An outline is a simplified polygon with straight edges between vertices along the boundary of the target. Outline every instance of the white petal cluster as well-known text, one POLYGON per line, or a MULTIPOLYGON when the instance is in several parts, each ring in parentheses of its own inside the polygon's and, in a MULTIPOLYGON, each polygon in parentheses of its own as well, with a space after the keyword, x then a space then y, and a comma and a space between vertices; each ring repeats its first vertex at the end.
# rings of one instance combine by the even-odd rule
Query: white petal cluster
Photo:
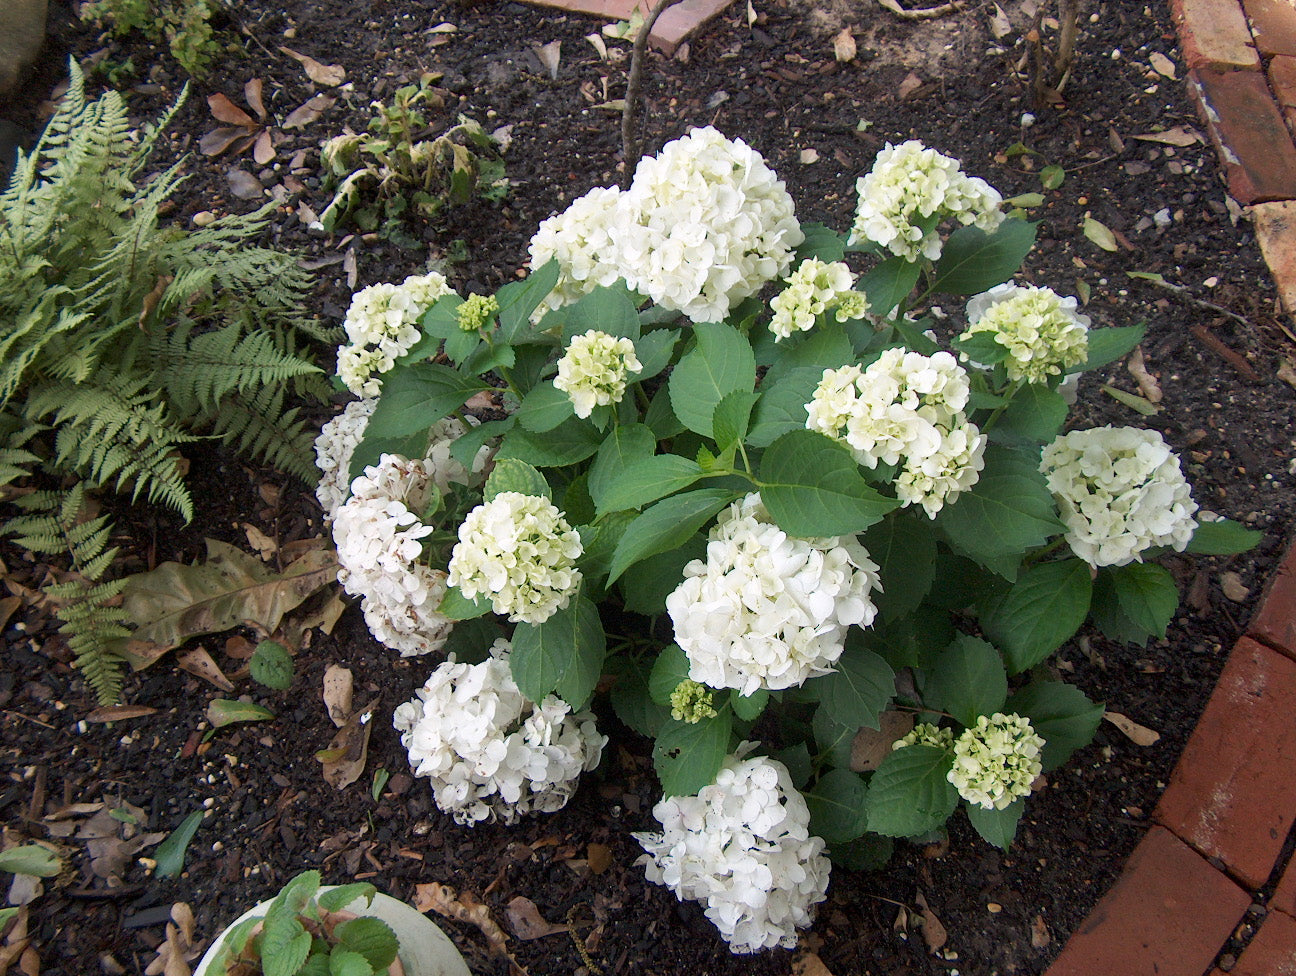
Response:
POLYGON ((531 268, 538 269, 556 257, 560 268, 558 283, 532 317, 537 321, 546 312, 574 302, 597 287, 611 285, 625 274, 619 263, 610 232, 613 225, 622 218, 624 211, 620 201, 623 192, 617 187, 596 187, 575 201, 563 213, 543 220, 529 246, 531 268))
POLYGON ((825 371, 808 407, 807 427, 847 444, 859 463, 873 469, 880 463, 901 465, 896 478, 897 495, 905 505, 920 503, 931 519, 961 492, 974 486, 984 465, 985 437, 964 413, 971 392, 967 374, 950 353, 940 352, 927 356, 893 347, 862 371, 856 364, 825 371))
POLYGON ((353 481, 351 497, 337 511, 332 530, 340 568, 337 578, 348 594, 360 596, 366 622, 374 638, 409 657, 440 649, 454 624, 436 611, 446 592, 446 575, 422 563, 422 539, 434 530, 420 522, 419 516, 437 490, 429 465, 384 453, 379 464, 365 469, 365 473, 353 481))
POLYGON ((601 285, 623 277, 630 287, 668 310, 679 311, 695 322, 722 320, 734 305, 789 270, 793 249, 804 240, 785 186, 758 153, 741 141, 727 139, 712 127, 704 127, 666 145, 658 155, 640 160, 628 191, 596 190, 576 201, 565 214, 544 223, 530 245, 533 269, 555 256, 560 262, 561 278, 546 307, 564 304, 601 285))
POLYGON ((771 521, 756 492, 728 507, 709 533, 706 560, 693 560, 684 569, 684 581, 667 598, 666 605, 673 622, 676 641, 690 659, 689 678, 715 688, 737 688, 746 696, 761 688, 778 689, 798 686, 813 676, 829 673, 842 652, 849 625, 870 626, 877 612, 870 593, 881 588, 876 565, 854 537, 803 539, 788 536, 771 521))
POLYGON ((394 364, 421 336, 417 320, 439 298, 453 292, 443 275, 432 272, 425 275, 408 277, 399 285, 384 283, 372 285, 354 294, 344 320, 348 344, 339 348, 337 371, 339 377, 352 392, 361 397, 377 397, 381 387, 379 375, 391 369, 394 364))
MULTIPOLYGON (((324 510, 324 523, 331 525, 338 510, 350 494, 347 478, 355 449, 362 439, 377 401, 372 398, 350 402, 341 414, 324 424, 315 442, 316 465, 321 472, 321 479, 316 491, 316 496, 324 510)), ((428 432, 429 445, 424 458, 424 467, 430 474, 433 482, 443 494, 448 491, 451 482, 472 486, 482 483, 482 472, 492 453, 492 447, 484 446, 477 452, 471 472, 451 455, 452 445, 468 429, 460 420, 450 417, 433 424, 428 432)))
POLYGON ((1001 195, 985 181, 964 175, 957 160, 925 147, 920 141, 910 140, 898 145, 887 144, 877 157, 871 171, 857 181, 858 205, 849 243, 872 241, 911 262, 922 256, 934 261, 940 258, 942 242, 935 225, 948 218, 992 232, 1003 220, 1001 195))
POLYGON ((967 306, 969 329, 959 338, 966 339, 977 333, 987 332, 1010 353, 1005 363, 1008 379, 1041 383, 1087 361, 1089 318, 1077 312, 1077 300, 1073 297, 1062 298, 1049 288, 1004 283, 970 299, 967 306))
POLYGON ((993 716, 979 716, 976 726, 966 729, 954 742, 954 765, 946 777, 967 802, 988 809, 1004 809, 1016 799, 1030 794, 1032 784, 1041 772, 1040 753, 1046 741, 1033 730, 1028 718, 996 712, 993 716))
POLYGON ((715 782, 693 796, 665 798, 654 807, 653 816, 662 824, 663 832, 634 834, 647 853, 642 859, 648 881, 669 887, 680 900, 697 900, 734 953, 751 953, 774 947, 795 947, 798 929, 812 925, 814 906, 825 899, 830 867, 821 838, 809 834, 809 812, 803 797, 795 790, 785 765, 765 757, 741 758, 752 747, 747 743, 734 755, 727 758, 715 782))
POLYGON ((529 813, 558 811, 574 793, 581 773, 598 767, 607 738, 597 733, 594 716, 587 711, 574 714, 568 704, 552 694, 537 705, 524 698, 513 679, 508 662, 510 643, 501 638, 492 645, 490 658, 476 665, 449 661, 436 668, 415 699, 396 708, 393 719, 416 775, 430 779, 437 807, 465 826, 499 819, 510 825, 529 813))
POLYGON ((829 310, 837 309, 837 321, 861 317, 867 312, 867 300, 861 293, 853 292, 854 277, 845 262, 825 262, 811 257, 803 261, 787 279, 785 289, 770 302, 774 314, 769 326, 771 332, 779 339, 787 338, 796 332, 808 331, 813 327, 818 316, 829 310))
POLYGON ((450 584, 459 588, 468 600, 483 595, 490 599, 495 613, 507 616, 511 622, 541 623, 558 611, 567 607, 583 576, 574 563, 583 551, 579 534, 566 521, 561 512, 547 498, 505 491, 470 511, 461 525, 448 567, 450 584))
POLYGON ((573 338, 557 364, 557 375, 553 382, 556 388, 566 393, 573 404, 577 418, 588 418, 595 407, 619 403, 625 392, 627 378, 642 371, 632 340, 624 337, 618 338, 597 330, 592 330, 573 338))
POLYGON ((1141 558, 1141 553, 1150 547, 1167 546, 1183 552, 1197 528, 1197 508, 1176 456, 1158 432, 1139 428, 1106 426, 1063 434, 1043 449, 1041 467, 1067 527, 1066 540, 1075 554, 1095 567, 1125 565, 1141 558))

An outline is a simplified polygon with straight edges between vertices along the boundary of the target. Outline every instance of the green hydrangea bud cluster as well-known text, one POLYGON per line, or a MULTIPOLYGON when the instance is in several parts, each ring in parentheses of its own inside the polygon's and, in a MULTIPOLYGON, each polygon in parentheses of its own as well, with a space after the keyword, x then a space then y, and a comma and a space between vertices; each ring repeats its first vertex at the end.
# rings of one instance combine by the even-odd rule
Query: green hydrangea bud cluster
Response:
POLYGON ((941 728, 929 723, 919 723, 906 735, 893 743, 892 751, 911 745, 930 745, 946 750, 951 750, 954 742, 952 729, 941 728))
POLYGON ((693 680, 685 679, 678 684, 670 696, 671 714, 673 719, 694 725, 704 719, 715 717, 717 712, 713 706, 713 692, 707 686, 693 680))
POLYGON ((474 293, 469 296, 455 311, 458 327, 465 332, 473 332, 482 329, 501 309, 495 296, 487 296, 474 293))

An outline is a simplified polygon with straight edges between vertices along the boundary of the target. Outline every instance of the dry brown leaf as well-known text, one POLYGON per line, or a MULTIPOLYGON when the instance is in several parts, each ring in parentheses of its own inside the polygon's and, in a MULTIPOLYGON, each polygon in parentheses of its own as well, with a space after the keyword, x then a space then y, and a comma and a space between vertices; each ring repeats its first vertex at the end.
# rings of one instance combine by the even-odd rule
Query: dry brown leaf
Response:
POLYGON ((1163 394, 1155 377, 1147 371, 1141 346, 1137 346, 1128 357, 1126 365, 1127 370, 1136 381, 1144 398, 1155 405, 1163 400, 1163 394))
POLYGON ((226 656, 237 661, 248 661, 255 652, 255 644, 242 635, 234 635, 226 639, 224 650, 226 656))
POLYGON ((991 16, 990 27, 992 33, 996 40, 1001 40, 1012 33, 1012 26, 1010 21, 1003 9, 998 3, 995 3, 993 12, 991 16))
POLYGON ((896 93, 899 100, 904 101, 923 86, 922 78, 912 71, 907 74, 898 87, 896 93))
POLYGON ((208 96, 207 100, 211 114, 216 120, 233 126, 246 127, 255 127, 257 124, 256 120, 222 93, 218 93, 208 96))
POLYGON ((806 952, 793 960, 791 968, 793 976, 833 976, 831 971, 817 954, 813 952, 806 952))
POLYGON ((1194 129, 1180 125, 1164 131, 1141 134, 1132 137, 1138 140, 1169 145, 1181 148, 1204 142, 1202 135, 1194 129))
POLYGON ((274 557, 279 548, 277 542, 268 536, 258 528, 250 523, 243 523, 242 527, 249 544, 264 561, 268 561, 274 557))
POLYGON ((353 245, 348 248, 343 260, 343 269, 346 274, 348 289, 354 291, 358 276, 358 261, 356 247, 353 245))
POLYGON ((22 604, 22 598, 14 595, 0 600, 0 630, 3 630, 12 616, 22 604))
POLYGON ((522 941, 528 941, 569 931, 569 925, 551 923, 543 918, 534 902, 523 896, 515 896, 506 906, 506 916, 515 937, 522 941))
POLYGON ((265 165, 274 159, 277 154, 273 144, 273 139, 270 131, 267 129, 260 132, 253 145, 253 160, 260 165, 265 165))
MULTIPOLYGON (((106 806, 102 807, 83 823, 74 835, 76 839, 84 842, 91 861, 90 867, 94 874, 114 885, 120 883, 123 875, 140 851, 158 843, 166 837, 165 833, 141 833, 134 824, 118 820, 106 806)), ((122 806, 138 823, 145 820, 144 811, 124 802, 122 806)))
POLYGON ((323 774, 326 781, 337 790, 342 790, 358 780, 363 772, 367 757, 367 749, 373 725, 371 720, 378 703, 376 699, 364 707, 353 712, 339 729, 324 751, 315 755, 323 763, 323 774))
POLYGON ((920 890, 916 895, 915 899, 921 910, 921 928, 924 941, 930 953, 937 953, 948 941, 947 931, 934 912, 930 908, 923 894, 920 890))
POLYGON ((31 904, 43 894, 45 889, 41 878, 20 872, 12 875, 5 903, 14 906, 25 906, 31 904))
POLYGON ((507 935, 492 918, 487 907, 467 893, 461 898, 453 887, 434 882, 416 885, 415 909, 422 913, 434 911, 446 918, 473 925, 481 931, 493 953, 509 956, 507 948, 507 935))
POLYGON ((301 54, 281 45, 278 49, 300 63, 310 79, 316 83, 328 87, 334 87, 341 84, 345 80, 346 74, 345 69, 340 65, 325 65, 311 57, 301 54))
POLYGON ((543 67, 548 71, 551 79, 556 80, 558 76, 561 59, 561 40, 542 45, 533 44, 532 48, 543 67))
POLYGON ((330 665, 326 670, 323 680, 323 699, 330 718, 336 727, 343 727, 351 713, 354 681, 352 673, 349 669, 339 665, 330 665))
POLYGON ((198 646, 176 654, 176 663, 183 670, 203 679, 223 691, 231 692, 235 687, 203 646, 198 646))
POLYGON ((857 52, 856 42, 850 29, 845 27, 841 32, 834 37, 833 45, 835 58, 839 62, 849 62, 855 59, 857 52))
POLYGON ((197 955, 193 945, 195 923, 193 913, 187 903, 178 902, 171 909, 171 921, 165 926, 166 938, 157 948, 157 955, 145 970, 145 976, 192 976, 189 961, 197 955))
POLYGON ((1156 743, 1160 738, 1160 734, 1151 729, 1137 723, 1120 713, 1108 711, 1104 713, 1103 718, 1115 726, 1128 738, 1137 745, 1147 747, 1156 743))
POLYGON ((591 871, 596 875, 604 873, 613 863, 612 851, 607 845, 599 843, 590 843, 587 847, 587 863, 591 871))
POLYGON ((40 970, 40 957, 35 948, 29 945, 24 950, 19 959, 19 969, 23 976, 39 976, 40 970))
POLYGON ((287 129, 303 127, 316 121, 336 101, 334 97, 322 94, 318 94, 292 111, 283 121, 282 128, 287 129))
POLYGON ((1031 926, 1031 943, 1034 948, 1039 949, 1046 948, 1051 942, 1051 935, 1041 915, 1036 915, 1031 926))
POLYGON ((1159 74, 1167 78, 1172 80, 1176 79, 1176 65, 1170 58, 1159 52, 1154 52, 1149 55, 1149 62, 1152 68, 1159 74))
POLYGON ((818 161, 820 157, 818 151, 813 148, 807 148, 800 151, 799 160, 803 165, 809 165, 818 161))
POLYGON ((263 92, 263 81, 259 78, 253 78, 244 84, 244 97, 259 119, 264 120, 267 116, 262 96, 263 92))
POLYGON ((255 127, 221 127, 205 133, 199 140, 200 151, 205 155, 215 157, 232 150, 236 155, 244 151, 258 139, 255 127))
POLYGON ((860 728, 852 741, 850 767, 854 772, 864 772, 876 770, 891 751, 895 741, 907 735, 914 726, 914 713, 889 710, 880 715, 880 729, 860 728))
POLYGON ((116 705, 96 708, 84 717, 86 721, 92 723, 104 723, 129 720, 148 716, 156 713, 157 709, 149 706, 135 705, 116 705))
POLYGON ((257 199, 263 195, 265 190, 264 185, 253 175, 237 167, 233 167, 226 172, 227 181, 234 196, 240 199, 247 200, 257 199))

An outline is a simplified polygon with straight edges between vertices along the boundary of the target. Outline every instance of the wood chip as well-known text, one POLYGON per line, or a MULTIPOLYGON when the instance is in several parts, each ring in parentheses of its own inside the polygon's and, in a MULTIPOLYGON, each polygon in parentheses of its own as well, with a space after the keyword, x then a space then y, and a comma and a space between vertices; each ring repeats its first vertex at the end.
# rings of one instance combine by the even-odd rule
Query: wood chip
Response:
POLYGON ((1031 929, 1031 943, 1034 948, 1039 949, 1046 948, 1051 942, 1051 935, 1041 915, 1037 915, 1032 922, 1031 929))
POLYGON ((850 29, 846 28, 834 37, 833 45, 835 58, 839 62, 849 62, 855 59, 857 52, 857 45, 850 29))
POLYGON ((339 665, 330 665, 326 670, 323 680, 323 698, 329 717, 336 727, 341 728, 346 722, 351 713, 354 682, 352 673, 349 669, 339 665))

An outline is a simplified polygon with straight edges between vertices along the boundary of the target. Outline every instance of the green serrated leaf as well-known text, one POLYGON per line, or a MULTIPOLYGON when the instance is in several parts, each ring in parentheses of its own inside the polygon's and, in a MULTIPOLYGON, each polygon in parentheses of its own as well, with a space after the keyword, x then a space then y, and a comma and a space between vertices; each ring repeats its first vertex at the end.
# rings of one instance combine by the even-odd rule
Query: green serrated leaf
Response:
POLYGON ((869 785, 868 798, 868 829, 883 836, 904 837, 920 835, 942 826, 956 808, 959 798, 957 790, 946 779, 952 765, 952 756, 940 748, 923 745, 911 745, 891 752, 874 773, 869 785))
POLYGON ((954 642, 931 661, 925 691, 925 704, 950 714, 966 727, 975 726, 978 717, 991 715, 1001 710, 1008 693, 1007 673, 997 650, 988 642, 966 635, 959 635, 954 642))
POLYGON ((965 807, 969 819, 977 833, 990 844, 1003 850, 1007 850, 1011 844, 1025 807, 1025 800, 1020 798, 1001 809, 987 809, 978 804, 966 803, 965 807))
POLYGON ((770 699, 770 693, 765 689, 758 689, 749 696, 744 696, 735 691, 731 692, 730 703, 736 717, 745 721, 755 721, 764 711, 770 699))
POLYGON ((258 643, 249 663, 249 672, 253 680, 266 687, 280 691, 287 690, 291 685, 294 672, 293 658, 282 644, 269 640, 263 640, 258 643))
POLYGON ((636 308, 623 281, 611 286, 600 286, 564 309, 563 344, 568 346, 574 337, 592 331, 599 331, 616 338, 625 337, 634 341, 640 338, 640 319, 636 308))
POLYGON ((396 935, 390 926, 378 918, 363 916, 340 923, 333 931, 339 945, 361 955, 376 974, 384 972, 396 958, 399 946, 396 935))
POLYGON ((533 466, 515 458, 497 459, 485 484, 483 495, 483 502, 488 502, 501 493, 514 492, 548 499, 552 497, 549 485, 543 475, 533 466))
POLYGON ((988 233, 972 226, 961 227, 951 234, 934 269, 930 292, 961 295, 979 294, 1011 278, 1035 244, 1036 224, 1021 220, 1009 219, 1003 221, 995 231, 988 233))
POLYGON ((312 938, 295 917, 283 916, 275 919, 267 917, 265 928, 260 939, 261 962, 264 976, 294 976, 305 961, 311 948, 312 938))
POLYGON ((936 536, 930 520, 908 509, 891 513, 867 531, 862 540, 870 556, 879 566, 879 579, 884 580, 883 591, 874 595, 874 600, 884 621, 896 620, 915 611, 932 589, 937 553, 936 536))
POLYGON ((752 422, 746 440, 750 446, 765 447, 787 432, 805 429, 808 416, 806 408, 822 378, 822 369, 806 367, 793 370, 782 376, 771 386, 762 385, 762 397, 753 409, 752 422))
POLYGON ((682 333, 675 329, 659 329, 646 333, 635 340, 635 351, 641 365, 641 371, 633 376, 633 380, 640 383, 656 376, 669 365, 671 357, 682 333))
POLYGON ((861 777, 848 769, 832 769, 803 794, 811 816, 810 832, 821 837, 829 845, 844 844, 861 836, 867 828, 869 788, 861 777))
POLYGON ((336 912, 345 909, 357 900, 364 899, 366 906, 370 904, 377 891, 374 885, 364 882, 357 882, 332 888, 318 895, 317 903, 321 909, 331 912, 336 912))
POLYGON ((820 223, 802 223, 800 228, 805 236, 803 242, 796 248, 796 258, 798 262, 810 258, 816 258, 825 262, 835 262, 843 260, 845 253, 845 244, 840 234, 820 223))
POLYGON ((538 468, 567 466, 585 460, 596 453, 603 441, 599 431, 590 424, 577 418, 573 417, 555 428, 541 434, 533 433, 517 427, 506 434, 497 453, 497 460, 512 457, 526 462, 538 468))
POLYGON ((699 532, 678 545, 636 562, 636 572, 622 576, 619 583, 627 611, 653 617, 664 612, 666 599, 682 582, 685 568, 690 561, 705 558, 707 539, 699 532))
POLYGON ((661 727, 653 751, 654 766, 661 781, 663 795, 667 797, 694 795, 714 781, 729 751, 732 714, 726 710, 714 717, 690 724, 669 718, 661 727))
POLYGON ((992 603, 987 612, 982 613, 980 621, 988 637, 1003 651, 1010 673, 1016 674, 1029 669, 1055 651, 1078 630, 1088 614, 1093 590, 1089 565, 1078 558, 1034 565, 1023 571, 1007 594, 992 603))
POLYGON ((1173 577, 1167 569, 1159 565, 1148 563, 1132 563, 1122 567, 1105 567, 1100 571, 1112 584, 1117 601, 1123 614, 1142 631, 1153 637, 1163 638, 1179 603, 1179 594, 1173 577))
POLYGON ((1235 521, 1224 519, 1213 522, 1203 522, 1199 524, 1187 547, 1186 552, 1202 555, 1229 555, 1247 551, 1259 544, 1263 537, 1263 532, 1247 529, 1235 521))
POLYGON ((1076 369, 1077 372, 1093 370, 1117 361, 1133 350, 1142 340, 1145 334, 1145 326, 1139 326, 1104 328, 1090 330, 1088 334, 1087 361, 1076 369))
POLYGON ((375 971, 364 955, 348 948, 335 946, 329 954, 329 961, 328 970, 329 976, 374 976, 375 971))
POLYGON ((1010 350, 995 338, 995 333, 991 331, 977 331, 955 339, 952 343, 956 350, 967 355, 970 361, 989 367, 1003 361, 1009 356, 1010 350))
POLYGON ((840 725, 857 728, 861 727, 878 728, 880 714, 885 710, 895 693, 894 672, 883 658, 862 646, 853 646, 846 649, 830 674, 812 679, 807 685, 819 698, 824 710, 840 725))
POLYGON ((447 587, 444 597, 436 610, 439 614, 451 620, 458 621, 470 620, 491 612, 492 606, 491 602, 487 597, 480 595, 471 600, 465 597, 459 587, 447 587))
POLYGON ((610 700, 617 717, 635 732, 650 738, 655 738, 661 728, 670 717, 670 708, 653 702, 644 670, 638 661, 622 659, 623 663, 610 693, 610 700))
POLYGON ((871 312, 876 315, 887 316, 911 294, 921 275, 921 265, 917 262, 909 262, 896 255, 883 261, 861 276, 855 288, 867 295, 871 312))
POLYGON ((536 384, 522 400, 515 415, 518 423, 525 429, 534 433, 543 433, 554 429, 574 416, 572 401, 566 393, 556 388, 550 380, 536 384))
POLYGON ((683 650, 676 644, 672 643, 663 649, 656 658, 648 679, 648 685, 651 698, 655 703, 665 706, 669 705, 672 694, 680 683, 689 678, 689 661, 683 650))
POLYGON ((1055 437, 1065 421, 1069 408, 1063 397, 1043 384, 1030 384, 1018 391, 988 434, 994 440, 1012 444, 1035 445, 1049 442, 1055 437))
POLYGON ((540 268, 532 271, 524 280, 507 284, 495 294, 501 308, 498 316, 500 337, 505 344, 514 345, 520 340, 526 338, 532 330, 530 316, 556 285, 560 272, 558 260, 553 259, 540 268))
POLYGON ((894 842, 889 838, 871 834, 864 835, 844 844, 835 844, 827 852, 834 865, 857 871, 878 871, 885 867, 892 857, 894 850, 894 842))
POLYGON ((733 447, 744 438, 747 432, 753 408, 761 395, 753 392, 734 392, 726 396, 716 405, 712 422, 714 438, 719 448, 722 452, 733 447))
POLYGON ((679 546, 690 538, 718 512, 738 497, 739 493, 719 488, 695 490, 672 496, 656 503, 646 509, 627 527, 615 553, 608 577, 609 584, 617 579, 626 569, 645 558, 679 546))
POLYGON ((597 608, 582 596, 576 595, 565 610, 559 610, 541 624, 519 624, 513 635, 513 649, 509 659, 513 677, 523 695, 536 703, 551 693, 556 693, 576 710, 586 703, 598 682, 606 652, 606 638, 597 608))
POLYGON ((713 436, 712 422, 716 406, 731 392, 752 392, 755 383, 756 365, 751 346, 747 339, 735 329, 723 323, 698 323, 694 328, 697 347, 684 355, 671 373, 668 385, 672 410, 686 428, 707 437, 713 436))
POLYGON ((819 433, 807 429, 785 433, 765 451, 760 464, 761 499, 774 521, 790 535, 804 538, 855 534, 878 522, 889 512, 899 507, 899 501, 883 497, 865 481, 855 460, 843 446, 819 433))
POLYGON ((1075 751, 1091 742, 1104 714, 1104 705, 1091 702, 1080 690, 1063 682, 1042 681, 1030 684, 1014 693, 1005 705, 1005 712, 1024 716, 1030 719, 1033 730, 1046 741, 1041 756, 1043 772, 1048 772, 1061 766, 1075 751))
POLYGON ((704 471, 695 461, 668 454, 639 458, 626 464, 615 476, 603 479, 600 493, 594 500, 600 514, 640 508, 690 486, 703 477, 704 471))
POLYGON ((818 753, 826 758, 829 765, 840 768, 849 768, 853 741, 858 731, 859 726, 842 724, 834 719, 826 708, 817 708, 812 716, 811 729, 818 753))

